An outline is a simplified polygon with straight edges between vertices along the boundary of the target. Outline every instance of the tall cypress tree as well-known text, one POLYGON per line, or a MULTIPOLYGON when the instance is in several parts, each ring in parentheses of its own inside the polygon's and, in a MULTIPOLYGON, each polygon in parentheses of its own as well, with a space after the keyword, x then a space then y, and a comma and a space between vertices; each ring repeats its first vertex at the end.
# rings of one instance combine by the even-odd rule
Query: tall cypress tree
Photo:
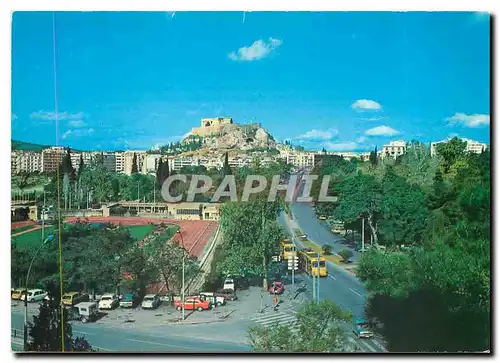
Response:
POLYGON ((78 172, 78 177, 80 177, 81 173, 82 173, 85 166, 84 163, 83 158, 83 154, 81 154, 80 157, 78 172))
POLYGON ((377 146, 375 146, 375 150, 370 153, 369 160, 372 165, 376 165, 378 161, 377 156, 377 146))
POLYGON ((136 153, 134 153, 133 157, 131 173, 133 174, 138 172, 137 157, 136 153))
POLYGON ((162 158, 159 158, 159 161, 157 166, 156 175, 156 181, 158 189, 161 189, 161 186, 163 182, 162 179, 163 167, 163 163, 162 158))
POLYGON ((63 156, 62 163, 62 170, 63 174, 69 174, 72 172, 73 166, 72 168, 71 157, 70 149, 69 146, 66 150, 66 154, 63 156))
POLYGON ((228 159, 228 152, 226 152, 225 155, 223 167, 222 171, 224 176, 227 175, 231 175, 232 173, 232 171, 229 164, 228 159))
POLYGON ((162 166, 162 172, 161 177, 162 175, 161 184, 162 185, 166 179, 170 176, 169 164, 168 159, 166 159, 162 166))

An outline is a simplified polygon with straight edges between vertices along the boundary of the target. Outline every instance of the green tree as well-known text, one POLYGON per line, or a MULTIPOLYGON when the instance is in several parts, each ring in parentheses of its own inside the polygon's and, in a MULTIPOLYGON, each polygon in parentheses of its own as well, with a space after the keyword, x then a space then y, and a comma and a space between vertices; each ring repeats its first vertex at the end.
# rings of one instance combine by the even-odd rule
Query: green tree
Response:
POLYGON ((350 352, 357 350, 348 342, 346 334, 342 324, 350 320, 351 315, 329 300, 323 300, 319 303, 309 302, 304 305, 296 315, 297 321, 298 332, 293 332, 288 325, 282 326, 278 323, 270 327, 258 326, 249 328, 249 336, 250 344, 255 352, 270 353, 304 353, 313 352, 317 353, 350 352))
POLYGON ((379 221, 382 217, 382 188, 379 182, 372 176, 359 173, 357 175, 345 178, 340 190, 340 194, 337 207, 334 211, 334 218, 348 223, 353 222, 361 218, 366 218, 368 225, 373 236, 375 244, 378 244, 379 221))
POLYGON ((29 336, 27 347, 27 351, 32 352, 61 352, 63 347, 62 342, 62 321, 64 321, 64 351, 69 352, 96 352, 82 335, 74 340, 72 332, 72 326, 69 322, 67 310, 59 308, 57 304, 44 301, 40 306, 38 316, 33 316, 33 322, 28 322, 29 336), (61 320, 61 309, 64 316, 61 320))
POLYGON ((78 180, 80 177, 81 173, 82 173, 85 166, 83 158, 83 154, 80 154, 79 166, 78 171, 78 180))
POLYGON ((374 151, 370 152, 369 159, 371 165, 377 165, 378 161, 378 154, 377 147, 376 145, 374 151))
POLYGON ((467 142, 460 140, 457 136, 445 143, 437 144, 437 153, 444 158, 444 162, 443 167, 446 174, 449 171, 451 166, 458 160, 464 156, 467 144, 467 142))
POLYGON ((222 175, 232 175, 232 171, 230 165, 229 166, 228 156, 228 152, 226 152, 224 157, 224 161, 222 171, 222 175))
POLYGON ((163 174, 161 173, 165 172, 163 170, 163 162, 161 157, 158 162, 156 173, 156 184, 160 190, 163 183, 163 174))
POLYGON ((136 153, 134 153, 132 163, 131 173, 133 174, 138 173, 138 168, 137 157, 136 153))

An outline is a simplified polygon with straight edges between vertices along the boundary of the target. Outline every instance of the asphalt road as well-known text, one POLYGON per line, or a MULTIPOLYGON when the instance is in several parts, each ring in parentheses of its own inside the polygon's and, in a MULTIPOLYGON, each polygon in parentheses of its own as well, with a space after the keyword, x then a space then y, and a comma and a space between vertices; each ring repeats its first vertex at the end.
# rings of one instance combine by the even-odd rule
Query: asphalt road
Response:
MULTIPOLYGON (((251 352, 251 347, 245 344, 228 341, 224 341, 217 338, 217 334, 206 334, 206 337, 201 337, 189 334, 189 330, 184 329, 184 333, 176 334, 174 327, 165 326, 164 329, 157 329, 146 331, 140 331, 133 328, 118 328, 111 326, 108 327, 91 323, 86 324, 78 323, 73 323, 73 337, 84 335, 90 344, 100 352, 137 352, 141 353, 145 352, 186 353, 251 352)), ((18 311, 12 311, 12 329, 17 329, 18 333, 23 331, 24 316, 22 312, 18 311)), ((22 348, 22 333, 19 339, 13 339, 12 344, 13 349, 22 348)), ((215 326, 214 324, 213 330, 220 329, 221 325, 215 326)), ((190 326, 191 331, 196 331, 196 326, 190 326)))

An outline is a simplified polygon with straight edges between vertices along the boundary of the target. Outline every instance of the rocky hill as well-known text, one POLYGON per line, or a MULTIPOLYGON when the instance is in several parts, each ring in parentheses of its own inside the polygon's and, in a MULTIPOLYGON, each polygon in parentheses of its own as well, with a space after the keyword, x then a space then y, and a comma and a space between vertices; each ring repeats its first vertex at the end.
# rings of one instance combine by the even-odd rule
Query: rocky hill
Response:
MULTIPOLYGON (((237 125, 233 124, 226 128, 222 127, 219 133, 203 137, 203 144, 201 148, 195 151, 189 152, 189 155, 210 156, 219 156, 228 151, 232 155, 241 153, 245 153, 254 149, 264 150, 265 149, 274 149, 277 144, 274 138, 263 128, 256 124, 249 124, 237 125)), ((188 143, 196 137, 188 136, 181 142, 188 143)))

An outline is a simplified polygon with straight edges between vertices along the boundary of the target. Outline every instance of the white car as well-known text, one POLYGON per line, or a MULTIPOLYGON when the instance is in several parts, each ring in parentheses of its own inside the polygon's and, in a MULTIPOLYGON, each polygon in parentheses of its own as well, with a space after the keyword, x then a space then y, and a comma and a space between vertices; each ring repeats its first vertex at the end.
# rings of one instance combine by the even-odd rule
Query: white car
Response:
POLYGON ((202 292, 198 295, 203 298, 203 297, 208 298, 211 303, 216 306, 221 306, 225 304, 226 300, 223 296, 217 296, 215 293, 211 292, 202 292))
POLYGON ((231 290, 235 291, 235 287, 234 280, 231 278, 226 278, 223 284, 223 289, 226 290, 231 290))
MULTIPOLYGON (((47 292, 44 291, 40 289, 31 289, 27 291, 27 301, 30 302, 42 301, 47 295, 47 292)), ((23 294, 20 300, 24 301, 26 298, 26 294, 23 294)))
POLYGON ((118 306, 119 305, 119 301, 118 297, 114 294, 108 293, 109 294, 104 294, 99 301, 98 307, 102 310, 111 310, 118 306))
POLYGON ((141 307, 144 309, 155 309, 159 306, 161 302, 159 296, 155 294, 147 294, 144 298, 142 302, 141 307))

